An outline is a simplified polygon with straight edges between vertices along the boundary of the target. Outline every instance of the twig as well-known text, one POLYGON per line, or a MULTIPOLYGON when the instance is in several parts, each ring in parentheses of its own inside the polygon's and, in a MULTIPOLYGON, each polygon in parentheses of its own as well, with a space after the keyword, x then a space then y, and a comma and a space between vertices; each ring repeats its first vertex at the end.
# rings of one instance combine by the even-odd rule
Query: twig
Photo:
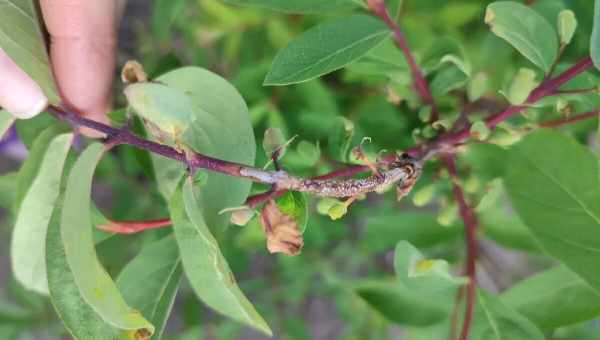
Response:
POLYGON ((546 121, 539 124, 538 126, 544 128, 553 128, 562 126, 575 123, 584 120, 600 116, 600 110, 592 111, 574 116, 572 117, 553 120, 546 121))
POLYGON ((459 207, 459 212, 464 223, 465 227, 465 238, 467 246, 467 259, 465 267, 465 274, 470 278, 466 288, 466 299, 465 314, 460 339, 467 340, 469 336, 475 304, 477 283, 476 271, 477 245, 476 234, 478 225, 478 221, 473 210, 466 201, 463 188, 458 183, 458 176, 455 159, 454 155, 444 155, 442 159, 451 176, 453 187, 453 196, 459 207))
POLYGON ((422 162, 414 158, 401 159, 388 165, 388 169, 382 172, 380 176, 371 176, 367 178, 339 180, 305 179, 293 176, 284 171, 270 171, 214 158, 198 153, 191 152, 187 155, 169 146, 144 139, 126 130, 113 127, 83 117, 71 111, 58 107, 52 106, 47 109, 58 118, 69 122, 76 126, 85 126, 105 134, 113 145, 128 144, 144 150, 176 160, 188 165, 191 171, 199 169, 204 169, 229 175, 248 179, 258 183, 271 184, 274 191, 289 190, 304 192, 319 196, 332 197, 348 197, 374 191, 383 186, 410 181, 420 174, 422 162))
MULTIPOLYGON (((75 127, 84 126, 106 134, 111 141, 115 141, 119 144, 128 144, 171 159, 191 165, 192 170, 201 168, 226 174, 237 177, 243 177, 240 172, 242 168, 251 169, 256 172, 265 174, 269 179, 278 172, 269 172, 239 164, 225 161, 198 154, 190 163, 184 154, 166 145, 159 144, 139 137, 128 131, 112 127, 108 125, 84 118, 77 114, 59 107, 51 106, 47 110, 57 118, 67 122, 75 127)), ((587 57, 571 67, 555 78, 545 81, 533 91, 527 99, 526 104, 531 104, 546 96, 554 94, 559 87, 592 66, 591 58, 587 57)), ((409 155, 417 158, 433 150, 460 144, 470 136, 470 124, 461 130, 445 133, 432 142, 417 145, 405 151, 409 155)), ((314 178, 315 181, 325 181, 340 177, 348 177, 370 170, 366 165, 352 165, 314 178)), ((485 124, 493 130, 498 124, 524 109, 525 105, 511 106, 487 119, 485 124)), ((246 204, 253 207, 271 198, 282 195, 286 190, 278 186, 276 190, 272 190, 248 198, 246 204)), ((387 156, 381 160, 381 164, 386 165, 394 162, 395 156, 387 156)), ((271 181, 265 182, 257 178, 250 178, 252 181, 273 184, 271 181)))
POLYGON ((371 12, 385 22, 387 26, 391 29, 394 35, 394 40, 396 44, 400 49, 404 55, 410 68, 413 80, 413 86, 423 103, 431 107, 431 122, 437 121, 439 118, 439 114, 430 90, 428 83, 425 79, 421 70, 417 64, 404 35, 398 24, 392 19, 387 9, 383 0, 368 0, 368 5, 371 12))
POLYGON ((110 221, 103 225, 99 225, 97 228, 104 231, 113 233, 124 234, 131 234, 143 231, 152 229, 156 229, 169 226, 171 225, 171 220, 167 218, 168 219, 164 219, 141 221, 110 221))
MULTIPOLYGON (((485 121, 487 127, 493 129, 499 124, 504 121, 545 97, 555 94, 559 87, 563 85, 575 77, 593 66, 592 61, 590 57, 586 57, 559 75, 545 81, 532 91, 524 103, 520 105, 512 105, 500 112, 487 118, 485 121)), ((442 135, 432 142, 416 146, 404 151, 413 156, 418 155, 432 148, 441 147, 445 145, 457 145, 470 137, 470 133, 471 124, 468 124, 464 129, 454 132, 449 132, 442 135)))
POLYGON ((586 88, 567 90, 560 90, 555 92, 556 95, 561 95, 578 94, 582 94, 591 93, 595 92, 598 93, 599 89, 598 87, 589 87, 591 88, 586 88))

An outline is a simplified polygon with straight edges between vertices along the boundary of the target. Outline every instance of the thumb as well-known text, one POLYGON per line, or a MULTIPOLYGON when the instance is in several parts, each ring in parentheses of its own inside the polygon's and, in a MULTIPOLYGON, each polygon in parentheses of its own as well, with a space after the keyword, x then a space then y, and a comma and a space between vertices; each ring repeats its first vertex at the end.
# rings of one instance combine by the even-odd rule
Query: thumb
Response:
POLYGON ((2 80, 0 83, 0 106, 18 118, 25 119, 35 116, 46 108, 48 104, 48 100, 37 83, 32 80, 24 71, 20 69, 4 51, 0 48, 0 77, 2 80))

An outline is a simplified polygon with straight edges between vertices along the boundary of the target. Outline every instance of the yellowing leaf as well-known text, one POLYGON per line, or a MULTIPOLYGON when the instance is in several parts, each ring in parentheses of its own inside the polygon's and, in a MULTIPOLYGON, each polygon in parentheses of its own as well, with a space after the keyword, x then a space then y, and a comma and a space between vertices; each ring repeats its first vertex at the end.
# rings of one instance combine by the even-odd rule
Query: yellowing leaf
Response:
POLYGON ((272 253, 276 253, 280 252, 291 256, 299 254, 303 246, 303 238, 297 222, 292 216, 283 213, 274 201, 270 200, 265 205, 262 211, 261 218, 261 222, 264 231, 267 237, 267 249, 272 253))

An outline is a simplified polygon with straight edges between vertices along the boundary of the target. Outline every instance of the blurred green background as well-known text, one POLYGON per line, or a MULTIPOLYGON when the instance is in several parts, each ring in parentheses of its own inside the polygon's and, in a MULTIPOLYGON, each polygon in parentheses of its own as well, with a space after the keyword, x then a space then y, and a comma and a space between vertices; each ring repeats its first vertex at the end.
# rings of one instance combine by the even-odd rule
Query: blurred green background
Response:
MULTIPOLYGON (((420 124, 411 94, 389 82, 390 75, 380 68, 380 75, 352 67, 303 84, 284 87, 263 87, 262 82, 276 53, 296 35, 329 17, 310 15, 288 15, 261 9, 234 7, 217 0, 129 0, 120 31, 119 65, 130 59, 138 59, 152 77, 182 65, 199 65, 222 75, 234 84, 249 104, 259 151, 256 166, 264 166, 266 158, 260 147, 265 128, 279 127, 288 138, 298 134, 297 141, 306 141, 318 146, 324 156, 315 161, 311 151, 292 145, 283 161, 284 167, 299 175, 312 176, 333 170, 339 163, 331 138, 350 121, 354 127, 352 145, 358 145, 365 136, 373 141, 364 146, 372 157, 380 150, 400 150, 414 144, 413 132, 420 124)), ((247 226, 214 231, 240 285, 272 327, 277 339, 443 339, 447 337, 448 323, 419 328, 396 326, 370 307, 351 287, 361 279, 385 279, 393 276, 393 248, 398 240, 407 240, 432 257, 445 259, 456 265, 458 273, 463 258, 462 225, 448 199, 449 185, 432 164, 412 196, 398 204, 391 193, 371 196, 355 205, 342 220, 332 221, 316 212, 318 200, 310 198, 311 213, 302 254, 296 257, 268 254, 260 226, 255 219, 247 226), (412 203, 420 199, 428 203, 418 208, 412 203)), ((400 22, 418 58, 442 35, 459 41, 475 72, 482 72, 488 80, 484 93, 491 98, 500 98, 496 91, 506 88, 518 69, 529 64, 511 48, 491 33, 483 22, 485 6, 492 1, 442 0, 404 0, 400 22)), ((60 339, 68 337, 46 299, 24 291, 11 277, 8 253, 10 236, 13 176, 0 176, 0 293, 0 339, 60 339)), ((108 216, 118 220, 159 218, 167 216, 165 203, 149 180, 153 174, 146 167, 147 161, 128 147, 119 147, 102 161, 94 188, 94 199, 108 216)), ((482 239, 482 252, 488 252, 480 276, 482 286, 497 292, 550 263, 534 250, 535 246, 515 220, 497 215, 488 217, 489 222, 482 239)), ((263 335, 215 314, 198 301, 184 280, 166 330, 165 339, 264 339, 263 335)), ((579 24, 575 39, 565 53, 565 60, 578 59, 587 53, 592 21, 590 0, 540 0, 528 2, 552 23, 561 9, 569 8, 575 11, 579 24)), ((163 235, 165 231, 153 231, 137 235, 112 238, 98 250, 107 269, 114 275, 146 243, 163 235)), ((8 174, 17 169, 27 152, 17 144, 4 142, 0 155, 0 173, 8 174)), ((560 330, 552 336, 556 339, 595 339, 600 333, 600 326, 592 322, 560 330)), ((437 98, 443 112, 451 115, 465 94, 459 90, 437 98)), ((585 139, 596 126, 596 121, 571 128, 570 133, 585 139)), ((475 196, 484 191, 480 178, 466 178, 475 196)), ((115 85, 115 108, 123 107, 122 85, 115 85)), ((397 75, 397 84, 402 85, 405 74, 397 75)), ((266 187, 254 186, 255 193, 263 191, 266 187)), ((345 14, 332 13, 329 18, 345 14)))

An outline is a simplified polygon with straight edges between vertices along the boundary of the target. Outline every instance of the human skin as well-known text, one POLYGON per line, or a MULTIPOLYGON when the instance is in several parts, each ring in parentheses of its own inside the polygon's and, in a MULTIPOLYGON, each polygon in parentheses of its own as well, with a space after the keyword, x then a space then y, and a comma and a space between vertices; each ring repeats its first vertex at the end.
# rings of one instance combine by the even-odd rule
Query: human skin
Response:
MULTIPOLYGON (((50 59, 63 104, 89 118, 107 123, 106 112, 110 109, 111 87, 116 61, 117 23, 123 8, 124 0, 103 0, 99 1, 79 0, 39 0, 42 16, 50 37, 50 59)), ((35 116, 47 106, 47 100, 39 86, 28 76, 0 49, 0 105, 18 118, 29 118, 35 116)))

